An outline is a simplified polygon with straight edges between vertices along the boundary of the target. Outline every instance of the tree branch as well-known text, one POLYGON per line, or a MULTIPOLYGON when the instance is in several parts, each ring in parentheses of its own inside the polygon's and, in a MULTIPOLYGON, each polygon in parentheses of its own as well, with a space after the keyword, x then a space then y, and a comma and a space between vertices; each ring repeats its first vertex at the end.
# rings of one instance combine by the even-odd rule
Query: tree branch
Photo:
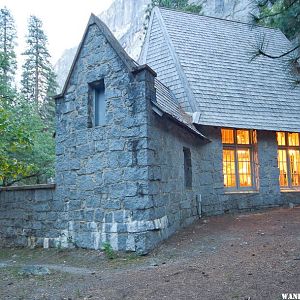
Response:
MULTIPOLYGON (((288 5, 279 11, 275 13, 271 14, 264 15, 259 17, 258 16, 252 15, 255 19, 256 21, 260 21, 264 19, 271 18, 269 17, 274 17, 278 15, 282 14, 288 10, 295 4, 300 0, 295 0, 293 1, 288 5)), ((267 4, 262 5, 264 6, 267 4)))
POLYGON ((294 51, 298 49, 300 49, 300 44, 298 45, 284 53, 280 55, 276 56, 271 55, 263 51, 262 48, 258 49, 258 54, 256 56, 262 55, 269 58, 274 59, 278 59, 284 57, 288 55, 294 51))

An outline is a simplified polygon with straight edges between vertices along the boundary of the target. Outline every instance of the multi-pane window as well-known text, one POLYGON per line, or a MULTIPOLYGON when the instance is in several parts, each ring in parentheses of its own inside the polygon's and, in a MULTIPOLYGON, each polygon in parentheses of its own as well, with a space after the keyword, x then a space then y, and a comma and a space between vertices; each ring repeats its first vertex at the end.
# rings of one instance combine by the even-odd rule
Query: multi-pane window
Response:
POLYGON ((88 111, 89 118, 88 123, 88 127, 103 125, 106 123, 106 110, 105 89, 104 80, 100 80, 89 84, 89 92, 88 107, 89 113, 88 111))
POLYGON ((295 133, 277 132, 278 152, 278 165, 280 173, 279 178, 280 187, 285 188, 300 188, 300 133, 295 133))
POLYGON ((231 189, 252 189, 255 187, 254 152, 254 145, 256 142, 256 132, 251 130, 237 129, 222 129, 223 157, 223 167, 224 183, 224 187, 231 189))

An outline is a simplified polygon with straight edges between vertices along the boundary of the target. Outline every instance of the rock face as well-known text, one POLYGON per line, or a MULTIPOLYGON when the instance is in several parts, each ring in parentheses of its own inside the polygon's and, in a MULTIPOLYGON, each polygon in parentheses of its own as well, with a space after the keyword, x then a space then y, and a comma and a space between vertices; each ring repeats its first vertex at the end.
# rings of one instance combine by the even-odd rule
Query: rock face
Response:
POLYGON ((254 1, 248 0, 199 0, 194 2, 202 5, 202 11, 204 15, 212 16, 227 19, 245 22, 250 22, 251 18, 251 14, 249 14, 255 10, 254 1))
POLYGON ((54 67, 57 77, 57 81, 59 85, 59 88, 62 89, 71 66, 71 65, 76 53, 77 47, 72 47, 74 48, 66 49, 64 52, 61 57, 57 62, 54 67))
MULTIPOLYGON (((144 28, 146 9, 151 0, 115 0, 109 8, 108 10, 99 15, 100 19, 107 25, 114 34, 131 57, 136 60, 138 59, 144 39, 144 28)), ((249 20, 250 13, 253 9, 253 0, 196 0, 191 2, 203 5, 203 14, 206 15, 246 22, 250 21, 249 20)), ((55 69, 58 82, 61 88, 64 83, 71 65, 76 52, 77 47, 66 50, 62 56, 55 65, 55 69)))
POLYGON ((127 52, 133 59, 137 60, 139 56, 141 48, 144 38, 144 26, 146 11, 148 4, 152 1, 148 0, 115 0, 107 11, 103 12, 99 17, 111 30, 127 52))

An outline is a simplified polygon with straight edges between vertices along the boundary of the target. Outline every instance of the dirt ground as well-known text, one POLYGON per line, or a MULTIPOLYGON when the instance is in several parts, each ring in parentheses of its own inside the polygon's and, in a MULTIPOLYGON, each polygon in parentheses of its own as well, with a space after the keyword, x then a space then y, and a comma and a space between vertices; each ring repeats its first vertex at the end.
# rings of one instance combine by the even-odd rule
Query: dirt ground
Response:
POLYGON ((132 254, 120 255, 114 259, 108 259, 102 251, 39 249, 0 249, 0 299, 130 299, 241 299, 245 300, 260 299, 282 299, 281 293, 300 293, 300 206, 292 209, 283 208, 254 213, 205 218, 176 234, 146 257, 138 257, 132 254), (20 269, 25 265, 46 265, 51 271, 51 275, 35 276, 20 275, 20 269))

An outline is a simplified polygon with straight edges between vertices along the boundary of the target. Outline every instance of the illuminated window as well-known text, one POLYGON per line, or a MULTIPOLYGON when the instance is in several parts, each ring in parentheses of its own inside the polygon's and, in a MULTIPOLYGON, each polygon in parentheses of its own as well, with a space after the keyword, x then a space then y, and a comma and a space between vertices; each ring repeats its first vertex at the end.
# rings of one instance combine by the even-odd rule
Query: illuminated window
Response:
POLYGON ((278 152, 278 165, 280 174, 279 179, 280 186, 283 188, 300 188, 300 138, 299 133, 293 133, 277 132, 278 152))
POLYGON ((256 142, 256 131, 249 130, 231 129, 222 129, 223 157, 223 167, 224 183, 224 187, 234 189, 251 189, 255 187, 254 168, 254 145, 256 142))

